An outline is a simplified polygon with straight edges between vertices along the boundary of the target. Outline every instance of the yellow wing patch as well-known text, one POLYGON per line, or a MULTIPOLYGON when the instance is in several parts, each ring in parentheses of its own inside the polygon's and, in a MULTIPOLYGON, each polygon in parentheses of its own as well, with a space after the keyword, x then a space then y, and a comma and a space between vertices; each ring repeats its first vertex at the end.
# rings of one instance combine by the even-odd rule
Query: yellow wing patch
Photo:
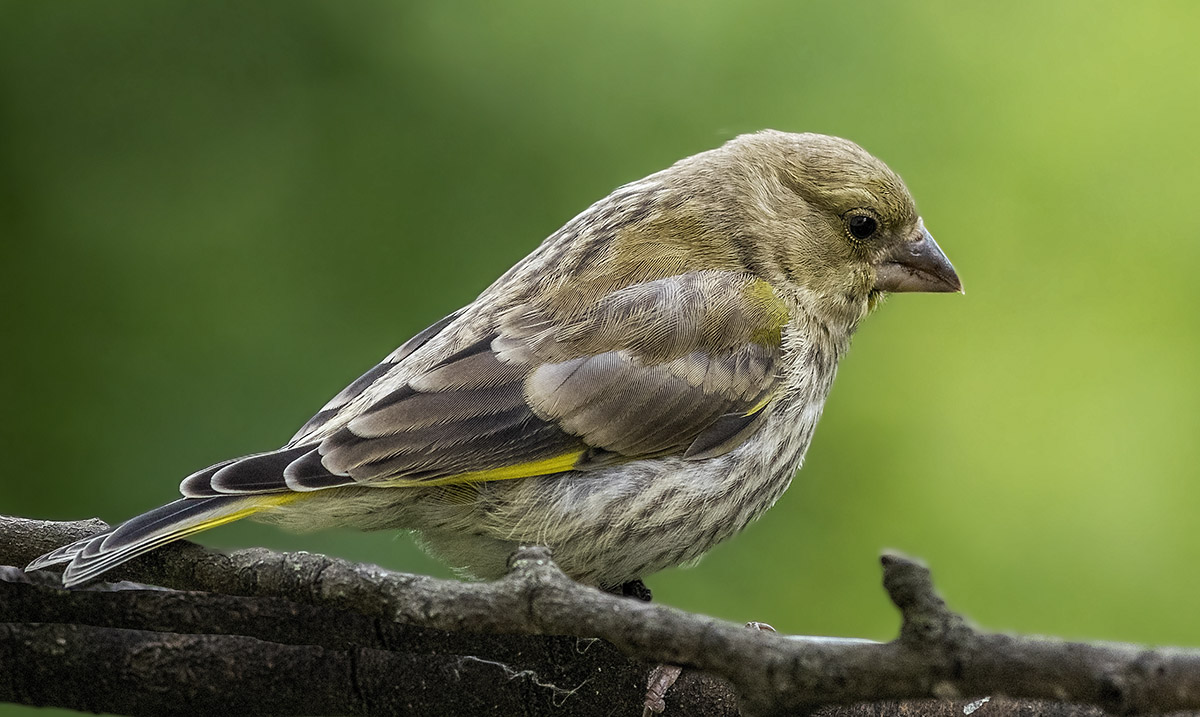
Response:
MULTIPOLYGON (((743 296, 747 306, 753 308, 751 326, 753 327, 752 340, 768 346, 778 346, 782 340, 782 329, 790 321, 790 312, 788 306, 775 292, 773 287, 767 281, 755 279, 746 285, 743 296)), ((747 413, 753 413, 757 408, 747 413)))
POLYGON ((371 487, 407 487, 440 486, 524 478, 563 472, 573 470, 584 451, 577 451, 556 457, 480 471, 470 472, 431 480, 403 479, 367 484, 371 487))
POLYGON ((310 494, 292 492, 294 493, 266 494, 254 497, 255 504, 231 513, 214 517, 208 520, 185 527, 183 531, 170 534, 172 540, 189 536, 195 533, 203 531, 242 519, 263 510, 290 503, 296 500, 308 497, 310 494))
POLYGON ((759 402, 747 410, 743 415, 749 417, 761 411, 776 398, 776 394, 772 392, 763 397, 759 402))

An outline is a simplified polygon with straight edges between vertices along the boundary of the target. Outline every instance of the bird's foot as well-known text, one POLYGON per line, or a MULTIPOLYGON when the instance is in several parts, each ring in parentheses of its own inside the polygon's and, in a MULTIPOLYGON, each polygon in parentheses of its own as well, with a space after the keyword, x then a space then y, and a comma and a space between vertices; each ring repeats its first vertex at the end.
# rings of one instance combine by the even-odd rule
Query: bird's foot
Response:
POLYGON ((641 579, 636 579, 622 584, 618 590, 622 596, 634 598, 644 602, 650 602, 652 599, 652 592, 641 579))

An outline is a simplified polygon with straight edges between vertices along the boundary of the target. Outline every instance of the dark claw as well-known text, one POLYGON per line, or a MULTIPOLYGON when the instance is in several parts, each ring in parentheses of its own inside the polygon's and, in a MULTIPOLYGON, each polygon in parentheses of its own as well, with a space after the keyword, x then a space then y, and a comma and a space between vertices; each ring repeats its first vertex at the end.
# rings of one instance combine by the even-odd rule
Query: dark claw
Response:
POLYGON ((634 598, 644 602, 650 602, 652 599, 652 592, 644 583, 641 579, 637 579, 620 585, 619 592, 622 596, 634 598))

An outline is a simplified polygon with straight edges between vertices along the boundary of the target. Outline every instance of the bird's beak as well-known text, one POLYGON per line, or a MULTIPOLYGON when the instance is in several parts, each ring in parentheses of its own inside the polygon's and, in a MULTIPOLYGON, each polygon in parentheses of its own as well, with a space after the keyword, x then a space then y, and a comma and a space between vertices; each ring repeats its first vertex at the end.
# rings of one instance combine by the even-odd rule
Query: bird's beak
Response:
POLYGON ((953 267, 932 236, 920 221, 918 225, 919 232, 913 239, 904 242, 875 263, 876 274, 875 290, 887 292, 962 292, 962 284, 953 267))

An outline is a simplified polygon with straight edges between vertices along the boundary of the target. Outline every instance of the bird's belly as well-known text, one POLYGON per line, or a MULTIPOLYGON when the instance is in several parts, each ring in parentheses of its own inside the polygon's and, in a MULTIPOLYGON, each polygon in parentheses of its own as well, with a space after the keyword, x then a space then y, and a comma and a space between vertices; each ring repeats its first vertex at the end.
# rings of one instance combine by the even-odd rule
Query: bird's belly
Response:
POLYGON ((576 580, 605 587, 614 587, 665 568, 695 561, 713 546, 741 531, 780 498, 799 466, 808 438, 802 441, 764 442, 710 460, 693 462, 672 458, 640 461, 597 471, 577 472, 511 481, 498 481, 477 486, 478 498, 469 505, 421 511, 421 526, 415 526, 427 548, 465 573, 489 579, 504 574, 507 558, 518 545, 535 544, 551 546, 557 564, 576 580))
POLYGON ((779 499, 800 465, 821 411, 825 390, 821 390, 811 400, 791 402, 768 420, 752 438, 725 455, 696 462, 674 457, 638 460, 597 470, 570 472, 546 476, 441 487, 387 488, 346 487, 314 492, 309 498, 258 514, 254 518, 301 530, 319 529, 328 525, 356 526, 363 529, 406 529, 414 531, 424 547, 466 576, 491 579, 505 574, 508 558, 519 545, 545 545, 552 549, 557 564, 575 580, 611 588, 668 567, 695 561, 716 544, 738 533, 779 499))

